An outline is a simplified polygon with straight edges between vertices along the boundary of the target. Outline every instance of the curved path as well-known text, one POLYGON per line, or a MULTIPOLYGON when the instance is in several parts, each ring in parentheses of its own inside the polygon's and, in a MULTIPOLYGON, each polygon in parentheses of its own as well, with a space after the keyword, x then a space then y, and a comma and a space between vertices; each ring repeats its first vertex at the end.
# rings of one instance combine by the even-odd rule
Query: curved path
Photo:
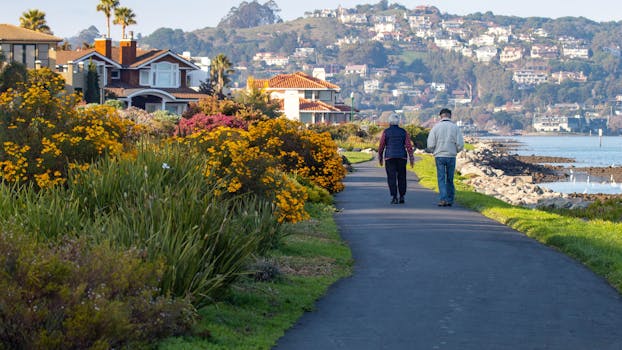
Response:
POLYGON ((409 171, 407 201, 402 205, 391 205, 383 169, 375 166, 375 161, 356 166, 356 171, 346 177, 346 190, 336 196, 337 206, 344 209, 336 217, 342 236, 350 244, 355 262, 353 275, 333 285, 325 296, 317 302, 315 311, 307 313, 279 340, 275 349, 284 350, 375 349, 581 349, 622 349, 622 298, 617 291, 578 262, 478 213, 457 206, 446 208, 436 206, 436 193, 418 186, 415 174, 409 171))

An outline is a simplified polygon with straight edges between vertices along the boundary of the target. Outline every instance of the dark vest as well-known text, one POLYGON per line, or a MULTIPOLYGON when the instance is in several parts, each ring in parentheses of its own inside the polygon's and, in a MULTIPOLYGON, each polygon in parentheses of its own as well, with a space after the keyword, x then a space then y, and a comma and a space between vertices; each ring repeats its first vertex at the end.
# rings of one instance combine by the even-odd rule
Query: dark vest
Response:
POLYGON ((389 128, 385 129, 385 148, 384 157, 385 159, 394 158, 407 158, 407 152, 405 148, 405 143, 407 135, 406 131, 402 128, 396 125, 391 125, 389 128))

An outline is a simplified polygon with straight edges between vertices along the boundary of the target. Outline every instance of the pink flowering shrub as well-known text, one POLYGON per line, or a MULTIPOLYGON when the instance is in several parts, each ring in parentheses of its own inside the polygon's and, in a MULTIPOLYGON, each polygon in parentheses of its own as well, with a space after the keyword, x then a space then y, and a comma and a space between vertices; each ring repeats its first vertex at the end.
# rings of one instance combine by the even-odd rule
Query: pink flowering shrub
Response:
POLYGON ((179 123, 179 125, 175 133, 176 136, 183 136, 192 134, 201 131, 210 131, 221 126, 246 130, 248 129, 248 122, 238 117, 232 116, 227 116, 223 114, 211 115, 208 116, 202 113, 198 113, 190 118, 182 118, 179 123))

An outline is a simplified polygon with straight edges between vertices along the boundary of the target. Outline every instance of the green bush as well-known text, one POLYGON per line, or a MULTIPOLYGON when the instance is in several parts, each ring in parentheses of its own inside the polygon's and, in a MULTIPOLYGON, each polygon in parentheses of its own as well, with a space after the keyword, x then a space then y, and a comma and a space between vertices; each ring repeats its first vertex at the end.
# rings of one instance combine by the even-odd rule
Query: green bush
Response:
POLYGON ((409 134, 414 147, 418 149, 423 149, 427 148, 427 138, 429 134, 430 130, 426 128, 420 126, 414 125, 405 125, 404 128, 409 134))
POLYGON ((104 104, 108 106, 114 107, 115 109, 120 110, 125 108, 125 104, 123 101, 117 100, 106 100, 104 104))
POLYGON ((141 251, 135 250, 116 251, 104 244, 90 248, 83 239, 64 240, 55 245, 37 243, 33 237, 2 231, 0 235, 0 325, 0 349, 105 349, 125 347, 137 347, 169 336, 185 334, 195 321, 196 314, 191 304, 180 299, 174 300, 161 295, 158 285, 162 273, 161 264, 144 262, 141 251))

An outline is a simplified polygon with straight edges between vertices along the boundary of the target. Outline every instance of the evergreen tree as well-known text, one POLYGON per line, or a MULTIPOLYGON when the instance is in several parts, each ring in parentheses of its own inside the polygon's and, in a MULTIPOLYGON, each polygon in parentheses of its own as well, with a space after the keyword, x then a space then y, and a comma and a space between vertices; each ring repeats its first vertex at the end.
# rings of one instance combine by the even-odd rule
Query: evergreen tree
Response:
POLYGON ((99 80, 99 76, 97 71, 97 67, 91 60, 88 65, 86 89, 85 93, 84 98, 87 103, 100 103, 100 99, 101 97, 100 93, 99 80))

